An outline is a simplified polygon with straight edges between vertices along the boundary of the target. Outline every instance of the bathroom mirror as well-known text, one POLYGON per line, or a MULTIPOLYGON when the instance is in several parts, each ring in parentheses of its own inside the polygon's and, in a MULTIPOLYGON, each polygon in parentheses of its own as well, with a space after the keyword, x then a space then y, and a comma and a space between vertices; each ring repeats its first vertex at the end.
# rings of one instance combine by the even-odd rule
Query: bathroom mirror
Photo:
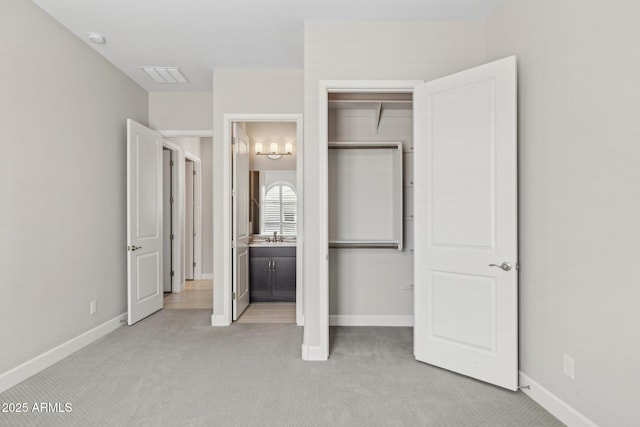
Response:
POLYGON ((297 233, 297 206, 296 183, 296 171, 272 170, 274 171, 261 171, 259 175, 259 186, 260 198, 259 202, 260 234, 272 234, 276 231, 279 235, 288 236, 295 236, 297 233))

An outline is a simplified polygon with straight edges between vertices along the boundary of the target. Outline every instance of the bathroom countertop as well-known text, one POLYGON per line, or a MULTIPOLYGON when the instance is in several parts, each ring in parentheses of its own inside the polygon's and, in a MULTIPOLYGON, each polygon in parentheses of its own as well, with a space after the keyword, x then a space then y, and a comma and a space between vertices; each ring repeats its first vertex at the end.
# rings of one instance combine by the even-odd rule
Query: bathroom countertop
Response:
POLYGON ((251 243, 247 246, 252 247, 296 247, 297 245, 295 241, 273 242, 260 241, 256 241, 251 243))

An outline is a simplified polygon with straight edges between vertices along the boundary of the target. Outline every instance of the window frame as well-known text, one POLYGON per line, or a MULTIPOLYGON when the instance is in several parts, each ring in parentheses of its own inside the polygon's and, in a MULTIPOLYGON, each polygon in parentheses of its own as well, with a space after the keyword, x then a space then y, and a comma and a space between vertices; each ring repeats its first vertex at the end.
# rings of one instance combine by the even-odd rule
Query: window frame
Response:
POLYGON ((279 196, 279 219, 278 234, 285 236, 297 236, 298 224, 297 212, 298 196, 295 186, 286 181, 276 181, 268 187, 263 186, 261 207, 260 212, 260 234, 268 234, 273 233, 273 230, 268 232, 265 228, 266 219, 265 218, 267 199, 268 193, 276 187, 280 187, 279 196), (284 186, 290 188, 295 198, 295 206, 293 210, 295 217, 295 221, 284 221, 283 196, 283 190, 284 186), (284 233, 285 223, 294 224, 295 229, 295 233, 284 233))

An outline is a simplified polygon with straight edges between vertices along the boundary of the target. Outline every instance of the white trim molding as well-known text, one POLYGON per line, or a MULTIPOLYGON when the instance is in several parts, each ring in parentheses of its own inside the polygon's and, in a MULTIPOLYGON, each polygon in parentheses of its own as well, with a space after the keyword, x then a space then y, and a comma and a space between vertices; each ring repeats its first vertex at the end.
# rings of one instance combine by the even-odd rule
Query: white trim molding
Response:
POLYGON ((306 361, 326 361, 328 358, 328 353, 324 352, 321 346, 307 346, 306 344, 302 344, 302 359, 306 361))
POLYGON ((414 315, 329 315, 329 326, 369 326, 392 327, 414 327, 414 315))
MULTIPOLYGON (((291 122, 296 123, 296 149, 297 159, 296 168, 298 212, 296 258, 296 323, 301 324, 304 314, 304 299, 303 264, 304 226, 303 214, 304 198, 303 185, 304 149, 303 115, 298 113, 290 114, 261 114, 245 113, 241 114, 223 114, 223 146, 230 148, 232 143, 232 124, 236 122, 291 122)), ((223 230, 222 236, 215 236, 216 240, 222 238, 224 250, 221 256, 223 260, 222 275, 222 283, 215 284, 222 292, 214 290, 214 294, 223 299, 223 310, 212 317, 212 325, 217 326, 232 325, 232 306, 231 302, 232 292, 232 210, 231 205, 232 167, 232 149, 224 149, 222 153, 222 189, 223 230)))
POLYGON ((319 257, 316 262, 320 263, 318 282, 318 299, 313 301, 319 308, 320 348, 328 355, 329 349, 329 249, 328 213, 329 205, 328 182, 328 144, 329 140, 328 127, 329 123, 328 104, 328 97, 329 93, 348 92, 398 92, 413 93, 417 85, 425 82, 420 80, 319 80, 318 150, 316 153, 318 165, 319 193, 315 196, 319 201, 318 221, 316 225, 319 231, 319 238, 317 242, 311 242, 318 245, 319 257))
POLYGON ((226 315, 218 315, 212 314, 211 318, 211 322, 212 326, 230 326, 231 324, 226 315))
POLYGON ((166 138, 183 137, 213 137, 213 130, 157 130, 161 135, 166 138))
POLYGON ((0 374, 0 393, 12 387, 56 363, 100 338, 112 332, 126 323, 127 314, 126 312, 93 328, 39 355, 4 373, 0 374))
POLYGON ((579 412, 550 391, 534 380, 526 374, 521 371, 519 373, 519 383, 521 387, 530 387, 521 389, 524 393, 563 423, 571 427, 599 427, 595 423, 579 412))

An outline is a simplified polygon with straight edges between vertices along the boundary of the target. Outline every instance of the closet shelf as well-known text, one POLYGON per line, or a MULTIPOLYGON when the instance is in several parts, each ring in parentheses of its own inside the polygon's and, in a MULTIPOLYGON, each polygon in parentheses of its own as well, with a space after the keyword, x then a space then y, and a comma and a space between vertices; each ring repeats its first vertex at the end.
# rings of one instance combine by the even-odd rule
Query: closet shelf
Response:
POLYGON ((329 108, 338 110, 353 109, 369 109, 375 111, 375 129, 378 134, 381 117, 384 110, 412 110, 412 93, 330 93, 328 97, 329 108))

